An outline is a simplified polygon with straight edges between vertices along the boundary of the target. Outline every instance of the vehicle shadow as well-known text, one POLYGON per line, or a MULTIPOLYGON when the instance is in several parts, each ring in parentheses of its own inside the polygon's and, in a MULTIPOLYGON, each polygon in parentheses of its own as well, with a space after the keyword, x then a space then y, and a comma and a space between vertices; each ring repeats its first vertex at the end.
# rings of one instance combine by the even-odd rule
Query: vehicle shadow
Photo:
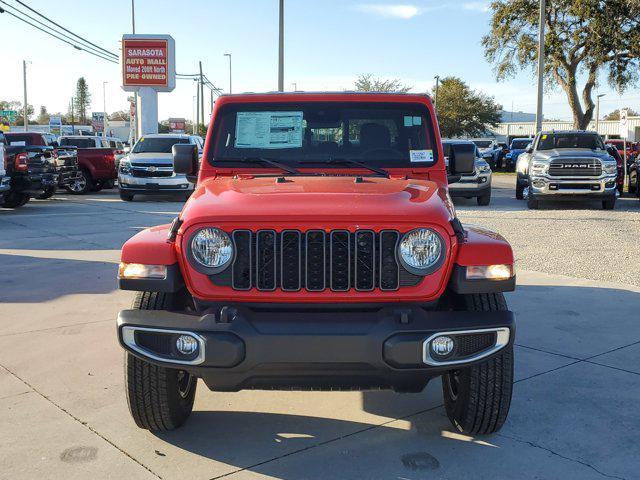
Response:
POLYGON ((0 303, 38 303, 53 300, 66 295, 77 294, 107 294, 117 289, 116 279, 118 264, 111 261, 97 260, 73 260, 61 258, 46 258, 38 257, 36 252, 32 255, 10 254, 0 254, 0 303))

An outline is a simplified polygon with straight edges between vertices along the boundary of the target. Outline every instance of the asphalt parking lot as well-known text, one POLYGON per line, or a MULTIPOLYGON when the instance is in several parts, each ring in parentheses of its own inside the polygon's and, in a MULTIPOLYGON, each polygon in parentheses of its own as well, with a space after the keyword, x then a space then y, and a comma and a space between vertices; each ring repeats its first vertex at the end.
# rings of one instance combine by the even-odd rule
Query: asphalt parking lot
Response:
POLYGON ((640 270, 639 266, 640 201, 621 198, 614 212, 565 204, 532 212, 513 198, 513 176, 497 175, 491 207, 479 207, 471 200, 456 202, 461 220, 497 230, 511 241, 517 256, 518 290, 506 296, 512 310, 517 313, 516 382, 510 416, 500 434, 474 438, 454 433, 443 410, 439 381, 433 381, 422 394, 397 394, 386 392, 268 392, 210 393, 200 384, 192 417, 182 429, 161 435, 137 429, 127 410, 123 385, 123 355, 115 335, 116 311, 129 306, 134 294, 115 290, 115 279, 121 244, 142 228, 171 221, 182 205, 168 200, 121 202, 115 189, 81 197, 58 195, 47 201, 35 201, 18 210, 0 210, 0 479, 64 478, 157 478, 402 479, 443 478, 638 479, 640 432, 640 270))

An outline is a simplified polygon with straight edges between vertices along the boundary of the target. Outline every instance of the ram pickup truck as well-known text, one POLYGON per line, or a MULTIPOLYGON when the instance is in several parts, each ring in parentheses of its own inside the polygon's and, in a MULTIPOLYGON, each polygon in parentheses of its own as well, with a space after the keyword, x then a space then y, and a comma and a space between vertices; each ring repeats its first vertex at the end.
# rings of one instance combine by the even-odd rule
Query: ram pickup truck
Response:
POLYGON ((10 191, 10 178, 7 174, 6 169, 6 158, 5 154, 6 150, 6 140, 3 132, 0 130, 0 204, 2 204, 6 193, 10 191))
POLYGON ((527 204, 529 209, 537 209, 541 202, 551 200, 568 200, 591 199, 600 200, 604 209, 614 209, 617 196, 616 190, 618 169, 615 159, 609 155, 601 138, 596 132, 584 131, 543 131, 538 134, 529 148, 519 156, 517 164, 516 197, 521 199, 524 195, 524 189, 528 188, 527 204))
POLYGON ((116 153, 117 148, 112 148, 108 141, 96 136, 62 136, 59 140, 60 147, 75 147, 77 150, 77 157, 79 173, 75 181, 71 182, 67 188, 70 193, 79 195, 84 194, 90 191, 98 191, 104 188, 113 188, 117 177, 116 162, 116 153))
MULTIPOLYGON (((192 412, 198 377, 213 391, 235 391, 243 389, 391 389, 403 392, 420 392, 432 378, 442 376, 445 409, 454 427, 468 434, 488 434, 501 428, 509 410, 513 377, 514 314, 509 311, 502 292, 514 290, 513 251, 500 235, 478 227, 462 226, 447 191, 447 170, 432 101, 426 94, 342 93, 223 94, 215 103, 201 163, 196 145, 178 144, 172 147, 174 170, 197 182, 195 191, 172 224, 142 230, 123 245, 118 277, 120 289, 138 291, 132 309, 120 311, 116 325, 119 342, 126 351, 125 377, 129 409, 138 426, 155 431, 178 428, 192 412)), ((447 165, 451 176, 472 173, 476 159, 472 149, 454 146, 447 165)))
POLYGON ((59 176, 57 172, 56 153, 52 147, 48 146, 40 134, 29 132, 25 133, 5 133, 6 142, 5 165, 7 173, 11 179, 10 189, 4 196, 2 206, 8 208, 15 208, 25 205, 31 197, 42 198, 47 198, 55 192, 59 176))

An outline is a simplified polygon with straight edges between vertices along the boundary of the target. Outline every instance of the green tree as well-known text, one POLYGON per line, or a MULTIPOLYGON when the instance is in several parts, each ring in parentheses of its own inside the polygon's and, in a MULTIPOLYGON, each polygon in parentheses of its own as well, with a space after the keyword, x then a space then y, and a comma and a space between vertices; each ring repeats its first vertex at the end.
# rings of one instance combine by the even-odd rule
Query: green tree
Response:
MULTIPOLYGON (((18 114, 16 118, 15 122, 12 123, 15 125, 23 125, 23 104, 19 101, 10 101, 0 100, 0 110, 15 110, 18 114)), ((28 120, 34 113, 34 107, 28 103, 27 108, 27 114, 28 120)), ((33 123, 30 119, 29 122, 33 123)))
POLYGON ((375 78, 370 74, 363 74, 358 76, 357 80, 355 82, 355 88, 357 91, 374 92, 393 92, 406 93, 412 89, 412 86, 403 84, 399 79, 385 80, 379 78, 375 78))
POLYGON ((87 123, 87 114, 91 105, 91 95, 89 91, 87 83, 84 77, 80 77, 77 82, 74 100, 74 104, 75 110, 74 115, 82 125, 87 123))
POLYGON ((489 126, 496 126, 501 120, 500 111, 503 107, 496 103, 493 98, 471 89, 467 84, 457 77, 450 76, 441 79, 437 98, 438 122, 440 127, 441 135, 448 138, 467 136, 473 137, 483 135, 489 126))
MULTIPOLYGON (((620 109, 615 110, 604 117, 604 120, 620 120, 620 109)), ((628 112, 628 116, 640 116, 640 113, 637 112, 632 109, 628 108, 627 110, 628 112)))
MULTIPOLYGON (((637 83, 640 52, 640 3, 636 0, 547 0, 545 15, 546 20, 545 41, 545 79, 548 87, 560 86, 565 93, 572 111, 575 128, 586 129, 594 114, 595 106, 592 96, 601 71, 606 71, 609 84, 621 92, 637 83), (578 84, 583 81, 581 92, 578 84)), ((535 73, 538 54, 537 50, 539 5, 539 0, 494 0, 489 7, 492 13, 491 32, 482 39, 486 58, 495 65, 496 78, 500 81, 512 76, 522 69, 529 68, 535 73)))
POLYGON ((45 125, 49 123, 49 120, 50 116, 47 110, 46 106, 42 105, 41 107, 40 105, 40 112, 37 118, 37 122, 42 125, 45 125))

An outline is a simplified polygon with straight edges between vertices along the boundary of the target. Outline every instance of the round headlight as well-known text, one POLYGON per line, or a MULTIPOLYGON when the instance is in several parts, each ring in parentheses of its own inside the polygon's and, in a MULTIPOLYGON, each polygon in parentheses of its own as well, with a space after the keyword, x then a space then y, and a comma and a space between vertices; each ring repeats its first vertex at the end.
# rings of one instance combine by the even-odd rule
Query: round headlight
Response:
POLYGON ((440 236, 432 230, 424 228, 409 231, 405 234, 399 245, 399 257, 403 265, 409 272, 420 275, 425 275, 432 272, 439 267, 444 259, 443 251, 445 247, 440 236))
POLYGON ((228 264, 231 260, 233 256, 233 245, 228 235, 220 229, 214 228, 203 228, 194 235, 191 241, 191 250, 194 260, 205 267, 210 268, 220 269, 228 264))

